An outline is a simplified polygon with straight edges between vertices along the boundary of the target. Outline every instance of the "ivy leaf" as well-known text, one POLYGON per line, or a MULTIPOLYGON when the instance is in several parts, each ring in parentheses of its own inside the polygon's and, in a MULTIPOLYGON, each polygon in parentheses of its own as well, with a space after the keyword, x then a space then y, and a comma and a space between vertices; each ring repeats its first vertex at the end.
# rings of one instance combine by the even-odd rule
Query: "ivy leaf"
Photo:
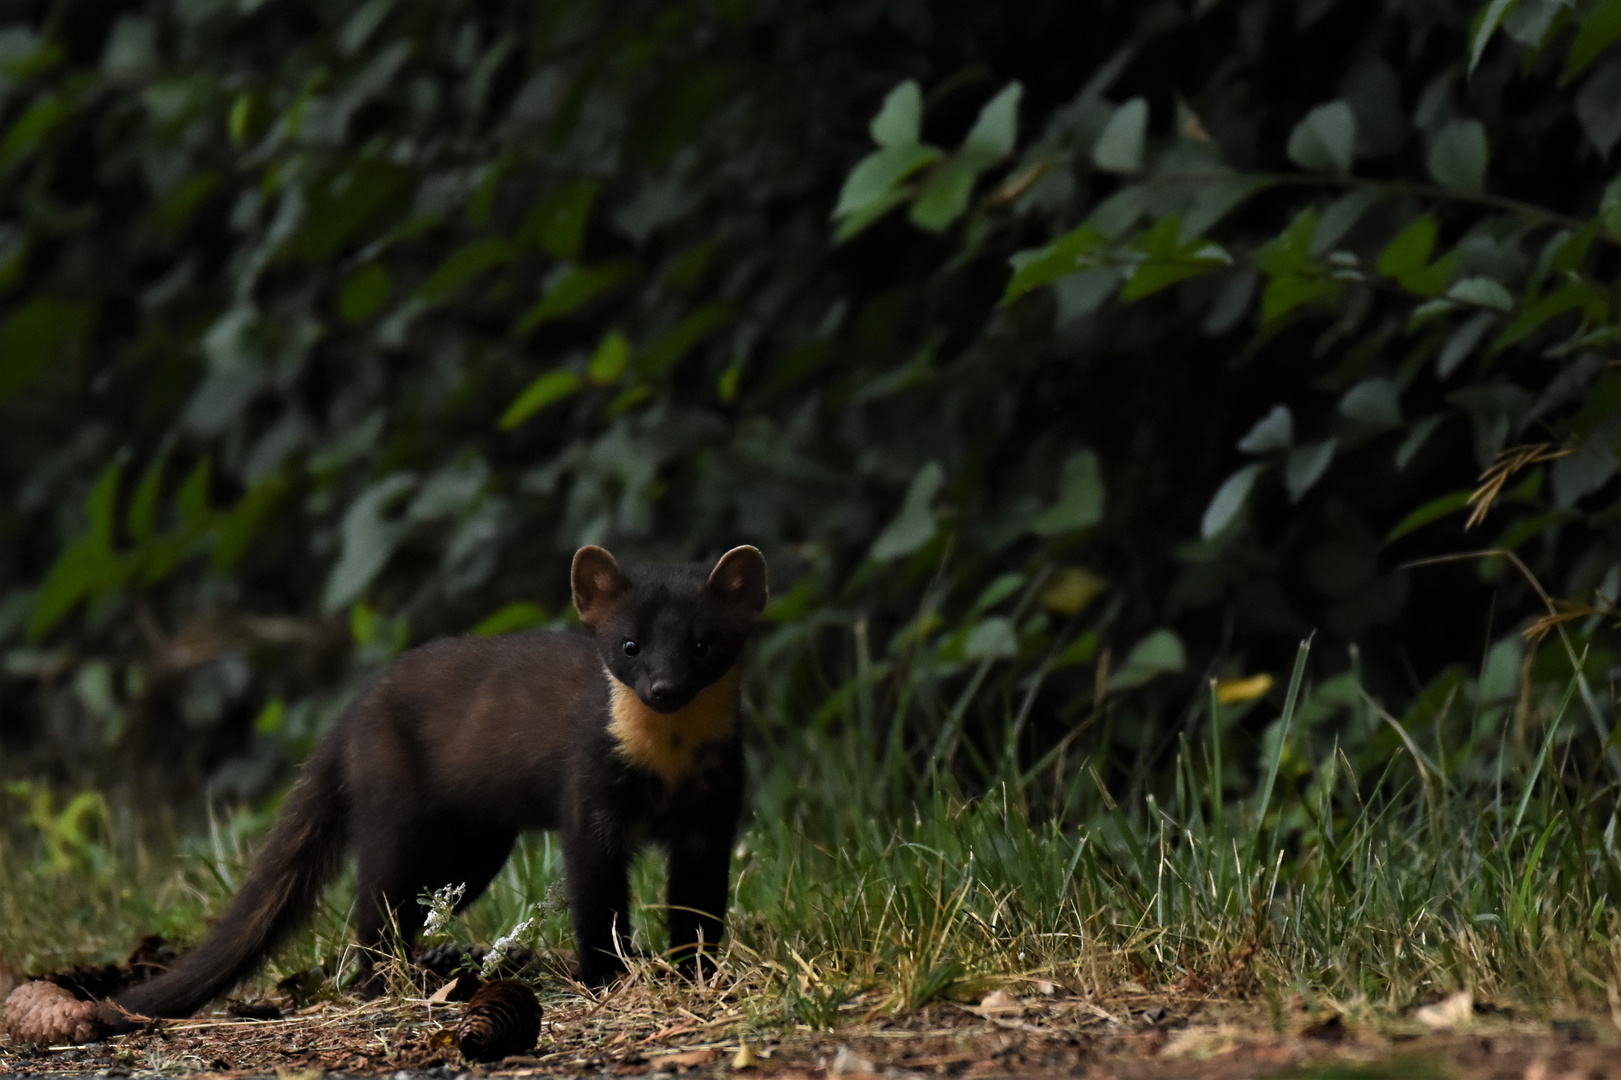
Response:
POLYGON ((363 593, 404 538, 407 527, 404 523, 384 517, 389 506, 417 484, 415 474, 398 471, 370 488, 347 509, 341 524, 342 550, 339 558, 330 571, 323 591, 322 610, 328 614, 342 610, 363 593))
POLYGON ((1428 157, 1428 168, 1433 180, 1443 185, 1473 191, 1483 191, 1488 161, 1488 147, 1484 125, 1477 119, 1450 122, 1434 137, 1428 157))
POLYGON ((1040 248, 1018 252, 1010 258, 1014 273, 1005 290, 1002 303, 1007 304, 1036 288, 1049 284, 1072 273, 1095 267, 1098 262, 1096 254, 1107 242, 1105 236, 1089 225, 1083 225, 1040 248))
POLYGON ((1621 36, 1621 0, 1603 0, 1599 7, 1590 13, 1578 32, 1568 55, 1562 78, 1567 83, 1584 70, 1621 36))
POLYGON ((590 266, 566 267, 551 279, 540 301, 518 318, 512 332, 521 337, 548 321, 569 315, 591 301, 627 284, 636 274, 639 265, 632 259, 622 258, 590 266))
POLYGON ((875 540, 870 552, 871 559, 882 562, 913 553, 924 546, 935 534, 937 523, 932 507, 933 500, 943 485, 945 477, 944 469, 938 462, 932 461, 920 468, 910 484, 901 508, 897 515, 875 540))
POLYGON ((1219 245, 1197 237, 1185 242, 1181 238, 1180 216, 1173 214, 1157 222, 1137 238, 1132 247, 1147 256, 1134 267, 1121 291, 1121 298, 1128 301, 1141 299, 1179 282, 1231 264, 1231 256, 1219 245))
POLYGON ((1298 447, 1289 456, 1285 464, 1284 476, 1285 486, 1293 502, 1297 502, 1312 488, 1328 469, 1337 451, 1338 438, 1330 438, 1298 447))
POLYGON ((1247 501, 1255 482, 1266 467, 1265 463, 1256 462, 1242 467, 1229 476, 1218 489, 1204 513, 1201 523, 1201 536, 1208 541, 1223 531, 1237 516, 1247 501))
POLYGON ((1342 175, 1349 173, 1354 159, 1356 140, 1356 120, 1351 108, 1344 100, 1336 100, 1314 107, 1293 129, 1287 147, 1288 157, 1297 164, 1309 170, 1342 175))
POLYGON ((1023 84, 1016 80, 1009 83, 983 107, 965 140, 963 149, 994 161, 1005 157, 1013 152, 1017 143, 1018 127, 1018 109, 1023 90, 1023 84))
POLYGON ((1293 445, 1294 431, 1292 413, 1286 405, 1278 404, 1253 426, 1237 445, 1240 450, 1252 454, 1262 454, 1277 450, 1287 450, 1293 445))
POLYGON ((834 241, 841 243, 853 237, 884 215, 907 200, 908 192, 900 186, 907 178, 944 157, 938 147, 910 144, 885 147, 867 156, 853 168, 847 177, 832 215, 838 224, 834 241))
POLYGON ((1478 64, 1491 37, 1505 17, 1518 2, 1518 0, 1490 0, 1480 17, 1473 31, 1470 42, 1470 58, 1468 70, 1471 75, 1478 64))
POLYGON ((1601 200, 1599 215, 1605 230, 1613 236, 1621 236, 1621 178, 1617 178, 1606 187, 1601 200))
POLYGON ((1107 171, 1133 172, 1142 169, 1147 124, 1149 113, 1147 100, 1142 97, 1134 97, 1116 109, 1100 134, 1092 150, 1092 161, 1097 168, 1107 171))
POLYGON ((1179 636, 1173 630, 1162 628, 1149 634, 1135 644, 1118 670, 1110 676, 1108 687, 1111 692, 1137 687, 1162 674, 1181 672, 1186 666, 1186 650, 1179 636))
POLYGON ((1347 391, 1339 403, 1339 411, 1347 418, 1371 427, 1388 428, 1400 426, 1402 421, 1398 392, 1395 384, 1388 379, 1376 377, 1364 380, 1347 391))
POLYGON ((1102 520, 1104 508, 1104 486, 1097 455, 1088 449, 1071 455, 1065 462, 1057 501, 1033 520, 1032 527, 1037 534, 1047 536, 1078 531, 1095 525, 1102 520))
POLYGON ((1477 276, 1460 280, 1447 290, 1446 296, 1451 299, 1477 306, 1486 307, 1502 312, 1510 312, 1513 307, 1513 297, 1503 285, 1490 278, 1477 276))
POLYGON ((918 145, 920 136, 922 105, 922 94, 918 82, 909 79, 895 86, 886 96, 879 111, 869 124, 869 131, 875 143, 882 147, 906 147, 918 145))
POLYGON ((617 381, 628 367, 630 352, 629 342, 619 330, 612 330, 604 337, 588 363, 587 374, 591 381, 601 385, 617 381))
POLYGON ((512 261, 517 256, 517 247, 511 242, 501 238, 487 238, 470 242, 446 258, 418 288, 416 294, 419 299, 431 303, 447 299, 461 287, 477 275, 496 266, 512 261))
POLYGON ((374 262, 365 265, 350 276, 345 283, 339 295, 339 313, 349 323, 360 323, 366 321, 386 303, 392 287, 387 271, 379 264, 374 262))
POLYGON ((557 370, 541 375, 531 382, 500 418, 498 424, 499 430, 511 430, 519 426, 543 408, 576 392, 581 387, 581 379, 576 372, 568 370, 557 370))

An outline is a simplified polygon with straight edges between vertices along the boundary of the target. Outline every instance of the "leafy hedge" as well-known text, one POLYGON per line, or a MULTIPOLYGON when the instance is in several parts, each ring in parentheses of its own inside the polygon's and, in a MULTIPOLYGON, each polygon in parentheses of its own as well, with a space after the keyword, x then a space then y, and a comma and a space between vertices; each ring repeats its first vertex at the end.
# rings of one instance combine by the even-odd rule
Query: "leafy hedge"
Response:
MULTIPOLYGON (((417 1, 165 0, 109 5, 61 0, 1 29, 0 466, 10 498, 0 512, 0 736, 27 764, 78 783, 134 777, 137 791, 257 798, 275 786, 363 675, 407 643, 450 632, 499 632, 566 619, 566 559, 580 542, 604 542, 624 556, 703 557, 745 540, 766 549, 777 593, 751 698, 765 725, 861 724, 875 753, 975 774, 1005 739, 1028 762, 1079 739, 1102 773, 1146 779, 1202 714, 1204 677, 1221 677, 1224 701, 1255 700, 1315 627, 1321 676, 1350 669, 1376 699, 1413 704, 1412 723, 1472 698, 1468 739, 1490 739, 1529 655, 1516 632, 1542 603, 1506 556, 1413 569, 1411 560, 1476 548, 1511 551, 1570 607, 1567 642, 1524 670, 1550 681, 1597 634, 1621 586, 1615 519, 1621 376, 1614 373, 1621 196, 1607 161, 1621 134, 1621 0, 1319 0, 995 5, 714 0, 445 5, 417 1)), ((1313 724, 1367 708, 1355 690, 1328 680, 1313 724)), ((1608 737, 1612 708, 1593 693, 1584 738, 1608 737)), ((1595 686, 1612 663, 1599 638, 1584 663, 1595 686)))

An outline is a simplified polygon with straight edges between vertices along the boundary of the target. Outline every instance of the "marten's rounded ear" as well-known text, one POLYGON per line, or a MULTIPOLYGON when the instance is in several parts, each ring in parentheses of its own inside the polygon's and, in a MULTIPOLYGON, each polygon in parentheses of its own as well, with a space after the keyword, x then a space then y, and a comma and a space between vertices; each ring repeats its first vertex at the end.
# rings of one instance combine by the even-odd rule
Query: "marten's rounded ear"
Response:
POLYGON ((588 625, 594 625, 609 614, 622 596, 630 589, 630 583, 614 558, 606 549, 588 544, 577 551, 572 562, 571 581, 574 603, 582 621, 588 625))
POLYGON ((765 560, 759 550, 744 544, 729 551, 717 562, 706 583, 706 588, 726 601, 743 608, 756 616, 763 611, 768 598, 767 573, 765 560))

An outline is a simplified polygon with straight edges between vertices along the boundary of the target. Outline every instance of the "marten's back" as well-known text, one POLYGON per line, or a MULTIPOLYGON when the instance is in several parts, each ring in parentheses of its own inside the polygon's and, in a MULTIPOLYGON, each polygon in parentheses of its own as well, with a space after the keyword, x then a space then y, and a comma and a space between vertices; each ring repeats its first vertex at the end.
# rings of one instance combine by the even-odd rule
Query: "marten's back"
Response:
POLYGON ((550 631, 535 631, 492 638, 455 638, 429 643, 403 654, 351 710, 344 726, 347 771, 360 810, 398 804, 400 812, 440 809, 521 828, 556 828, 571 760, 601 735, 607 719, 607 683, 593 641, 579 634, 550 631))

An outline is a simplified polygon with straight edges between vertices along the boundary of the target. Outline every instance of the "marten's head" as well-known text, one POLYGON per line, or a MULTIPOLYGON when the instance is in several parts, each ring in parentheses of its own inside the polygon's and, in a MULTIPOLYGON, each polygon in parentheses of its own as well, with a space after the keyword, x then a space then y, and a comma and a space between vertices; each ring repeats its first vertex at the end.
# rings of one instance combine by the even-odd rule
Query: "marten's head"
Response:
POLYGON ((606 549, 587 545, 575 554, 572 570, 573 599, 583 622, 593 630, 603 664, 611 676, 631 689, 644 704, 659 713, 675 713, 733 668, 768 597, 766 562, 753 546, 739 546, 724 554, 711 570, 699 563, 620 565, 606 549))

